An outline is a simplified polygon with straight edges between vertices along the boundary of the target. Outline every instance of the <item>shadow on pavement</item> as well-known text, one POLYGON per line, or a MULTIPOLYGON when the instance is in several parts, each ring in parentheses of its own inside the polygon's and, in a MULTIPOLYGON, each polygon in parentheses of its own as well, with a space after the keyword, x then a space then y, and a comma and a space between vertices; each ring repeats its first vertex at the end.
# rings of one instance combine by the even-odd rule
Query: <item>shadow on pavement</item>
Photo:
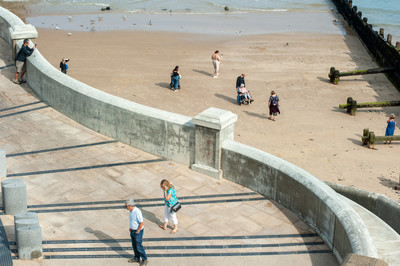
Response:
MULTIPOLYGON (((88 227, 85 227, 85 231, 94 235, 101 241, 104 240, 108 240, 102 242, 107 245, 113 250, 117 253, 122 256, 131 256, 131 254, 126 251, 122 249, 121 245, 113 238, 109 235, 99 230, 94 230, 88 227)), ((127 231, 127 235, 129 235, 128 229, 127 231)))

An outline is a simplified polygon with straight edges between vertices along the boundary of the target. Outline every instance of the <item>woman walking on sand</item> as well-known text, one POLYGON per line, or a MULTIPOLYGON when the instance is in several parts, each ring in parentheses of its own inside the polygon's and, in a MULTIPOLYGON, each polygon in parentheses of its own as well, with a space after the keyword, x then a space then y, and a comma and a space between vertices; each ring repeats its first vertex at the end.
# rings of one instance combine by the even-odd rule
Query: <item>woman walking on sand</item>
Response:
MULTIPOLYGON (((396 123, 394 119, 395 119, 395 115, 393 114, 391 114, 389 120, 387 120, 387 126, 385 134, 385 136, 392 136, 394 135, 394 131, 395 129, 396 123)), ((385 141, 385 144, 387 144, 387 141, 385 141)), ((389 141, 389 144, 391 144, 391 141, 389 141)))
POLYGON ((217 78, 219 74, 219 68, 220 62, 222 59, 220 55, 219 56, 219 52, 217 49, 211 57, 214 68, 214 76, 212 77, 217 78))
POLYGON ((278 113, 280 114, 279 105, 279 98, 274 91, 271 91, 271 96, 270 96, 268 104, 269 108, 269 115, 270 115, 269 119, 275 121, 278 113))
POLYGON ((165 203, 164 214, 164 223, 161 225, 159 227, 166 231, 168 223, 169 222, 169 218, 171 218, 174 225, 174 228, 169 232, 172 234, 177 232, 178 230, 178 220, 176 214, 172 209, 172 206, 178 202, 174 186, 168 181, 165 179, 163 179, 160 184, 160 186, 163 191, 165 203))

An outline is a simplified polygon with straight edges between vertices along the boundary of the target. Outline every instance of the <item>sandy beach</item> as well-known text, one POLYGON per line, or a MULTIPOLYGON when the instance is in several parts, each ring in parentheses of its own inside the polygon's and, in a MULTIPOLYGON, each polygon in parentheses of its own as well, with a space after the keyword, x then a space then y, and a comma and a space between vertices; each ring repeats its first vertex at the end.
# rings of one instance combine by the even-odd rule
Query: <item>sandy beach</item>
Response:
MULTIPOLYGON (((377 143, 374 150, 361 145, 361 136, 364 128, 368 128, 377 135, 384 135, 389 114, 394 113, 399 124, 400 107, 359 109, 354 117, 337 108, 350 96, 359 102, 369 102, 385 100, 400 100, 400 94, 383 74, 343 78, 338 85, 330 84, 328 78, 329 68, 333 66, 342 71, 377 67, 357 37, 349 30, 344 34, 333 32, 324 33, 324 27, 337 27, 335 23, 299 17, 301 21, 321 26, 320 31, 286 30, 261 34, 212 34, 140 29, 136 30, 102 31, 90 32, 39 28, 38 49, 56 69, 62 57, 70 58, 68 75, 105 92, 149 106, 193 117, 211 106, 228 110, 238 115, 238 121, 235 125, 235 140, 252 146, 282 158, 304 169, 322 180, 383 194, 399 202, 400 194, 392 188, 398 184, 400 172, 400 142, 393 142, 391 146, 377 143), (256 101, 248 106, 237 106, 236 101, 235 80, 242 73, 246 73, 246 85, 256 101), (267 101, 271 90, 275 90, 280 98, 281 113, 276 122, 268 120, 267 101), (176 64, 180 66, 182 77, 181 83, 182 89, 176 93, 168 89, 170 72, 176 64), (213 69, 210 58, 216 48, 223 54, 219 79, 212 79, 213 69)), ((297 24, 295 19, 285 25, 297 24)), ((397 127, 395 135, 400 134, 397 127)))

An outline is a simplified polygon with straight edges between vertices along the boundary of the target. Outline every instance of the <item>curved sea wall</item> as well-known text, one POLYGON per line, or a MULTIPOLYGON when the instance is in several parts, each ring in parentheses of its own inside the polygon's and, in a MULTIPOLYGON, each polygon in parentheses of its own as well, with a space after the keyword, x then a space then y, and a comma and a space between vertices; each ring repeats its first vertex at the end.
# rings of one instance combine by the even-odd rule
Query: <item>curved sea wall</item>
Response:
POLYGON ((74 120, 95 131, 145 151, 183 164, 190 165, 194 162, 194 126, 191 122, 191 118, 177 114, 159 110, 138 104, 103 92, 76 80, 58 71, 45 60, 39 52, 35 51, 34 56, 29 57, 27 68, 29 86, 48 104, 74 120))
POLYGON ((12 41, 10 27, 13 29, 18 27, 21 26, 21 27, 25 25, 23 21, 12 13, 10 12, 4 12, 8 10, 6 10, 0 7, 1 14, 0 19, 0 29, 1 29, 0 33, 0 37, 7 42, 10 46, 12 45, 12 41))
POLYGON ((338 193, 346 197, 362 206, 380 218, 391 227, 400 235, 400 204, 397 202, 385 196, 379 194, 358 189, 351 187, 347 187, 332 183, 326 182, 328 185, 338 193))
MULTIPOLYGON (((327 185, 305 171, 283 160, 251 147, 233 141, 233 124, 236 120, 236 116, 229 112, 215 108, 211 108, 192 119, 192 118, 144 106, 103 92, 71 78, 57 70, 36 50, 27 60, 27 83, 38 96, 52 107, 85 126, 110 137, 150 153, 190 166, 194 169, 217 175, 221 174, 227 179, 247 187, 278 202, 292 211, 318 232, 324 240, 332 249, 340 262, 349 252, 371 257, 377 257, 377 251, 368 231, 361 219, 349 205, 345 202, 327 185)), ((13 23, 20 23, 16 17, 7 10, 0 7, 0 32, 8 31, 13 23)), ((12 43, 7 34, 0 34, 8 43, 12 43)))
POLYGON ((332 249, 338 258, 343 258, 350 252, 357 253, 361 251, 371 257, 376 257, 376 250, 369 233, 361 219, 348 204, 341 200, 335 192, 318 179, 302 169, 288 162, 260 150, 232 141, 225 141, 222 148, 222 169, 224 173, 224 178, 249 188, 263 195, 276 201, 289 209, 299 216, 319 234, 332 249))

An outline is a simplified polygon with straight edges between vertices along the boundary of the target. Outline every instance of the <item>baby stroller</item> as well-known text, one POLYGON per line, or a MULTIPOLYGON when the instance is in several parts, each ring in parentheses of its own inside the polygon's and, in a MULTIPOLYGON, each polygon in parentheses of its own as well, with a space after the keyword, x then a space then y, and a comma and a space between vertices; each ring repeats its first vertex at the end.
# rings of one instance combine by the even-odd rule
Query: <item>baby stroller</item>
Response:
POLYGON ((253 102, 254 101, 252 96, 251 95, 249 90, 248 92, 248 96, 249 94, 250 99, 247 99, 245 95, 241 93, 239 88, 237 88, 237 102, 239 106, 243 104, 249 104, 253 102))
POLYGON ((173 70, 170 77, 171 77, 170 88, 171 89, 175 91, 180 90, 180 83, 181 75, 179 71, 179 66, 176 66, 173 70))

